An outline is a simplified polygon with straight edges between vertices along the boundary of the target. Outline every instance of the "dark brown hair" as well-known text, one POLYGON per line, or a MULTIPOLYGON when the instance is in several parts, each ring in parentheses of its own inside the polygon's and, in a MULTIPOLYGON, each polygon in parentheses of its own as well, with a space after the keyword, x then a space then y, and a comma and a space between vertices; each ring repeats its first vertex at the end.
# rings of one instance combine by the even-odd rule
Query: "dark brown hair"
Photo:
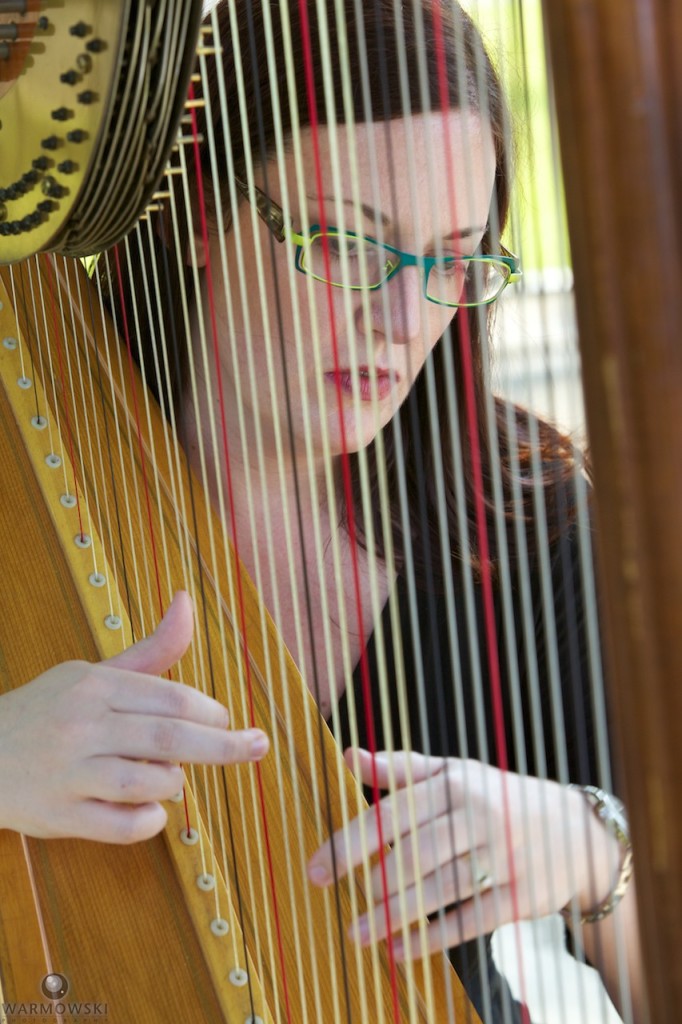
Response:
MULTIPOLYGON (((512 498, 512 477, 528 477, 535 450, 545 474, 550 537, 566 524, 566 508, 559 517, 553 504, 557 481, 568 481, 572 471, 572 444, 549 425, 534 421, 537 431, 530 431, 528 414, 515 410, 514 449, 519 461, 512 463, 506 404, 496 400, 498 460, 492 453, 487 422, 483 348, 488 338, 478 310, 460 311, 432 354, 440 436, 438 456, 431 434, 432 412, 425 371, 420 374, 406 402, 383 432, 384 463, 387 474, 393 549, 399 568, 405 562, 406 540, 400 501, 398 452, 402 446, 402 469, 407 494, 409 531, 418 575, 439 573, 437 553, 440 549, 435 460, 442 459, 450 546, 455 556, 469 558, 476 568, 479 562, 471 454, 464 414, 462 345, 470 345, 489 535, 494 563, 493 466, 499 464, 507 519, 521 516, 527 523, 527 542, 534 547, 532 491, 524 486, 521 505, 512 498), (470 551, 458 551, 458 520, 455 469, 447 395, 455 387, 470 551), (451 346, 455 382, 447 370, 444 345, 451 346)), ((484 111, 492 129, 496 156, 496 173, 490 221, 482 245, 482 252, 496 251, 509 211, 511 170, 510 121, 501 85, 473 21, 456 5, 435 0, 396 4, 391 0, 326 0, 329 57, 327 69, 332 81, 338 124, 348 119, 342 100, 342 60, 335 26, 338 6, 343 10, 353 87, 351 112, 356 123, 379 122, 405 116, 407 104, 413 114, 447 107, 484 111), (441 66, 447 71, 445 84, 438 78, 441 66), (407 97, 400 83, 407 82, 407 97), (396 26, 396 9, 402 21, 396 26)), ((238 0, 234 5, 220 4, 218 12, 230 147, 235 175, 246 179, 246 152, 264 167, 275 151, 275 93, 280 101, 280 129, 285 139, 291 136, 294 116, 289 103, 281 5, 269 2, 273 54, 268 55, 262 0, 238 0), (235 50, 241 53, 246 110, 240 110, 235 50), (240 38, 232 39, 230 5, 240 38), (248 126, 248 139, 241 130, 244 112, 248 126)), ((191 287, 189 274, 164 252, 165 280, 157 315, 163 322, 149 325, 171 340, 184 332, 178 275, 191 287)), ((299 123, 302 128, 310 123, 304 68, 305 42, 299 2, 293 0, 287 5, 299 123)), ((228 195, 226 143, 217 69, 211 66, 207 81, 223 198, 228 195)), ((325 124, 322 39, 316 4, 307 4, 318 123, 325 124)), ((377 555, 384 556, 376 441, 367 450, 372 491, 367 507, 373 510, 377 555)), ((362 504, 358 455, 350 456, 354 518, 361 543, 365 542, 367 527, 362 504)), ((211 164, 205 123, 200 122, 202 174, 209 216, 216 201, 210 190, 211 164)), ((173 400, 176 404, 183 391, 186 366, 181 344, 176 358, 171 360, 173 400)), ((131 266, 133 281, 141 267, 131 266)), ((141 336, 138 342, 144 350, 148 340, 141 336)))

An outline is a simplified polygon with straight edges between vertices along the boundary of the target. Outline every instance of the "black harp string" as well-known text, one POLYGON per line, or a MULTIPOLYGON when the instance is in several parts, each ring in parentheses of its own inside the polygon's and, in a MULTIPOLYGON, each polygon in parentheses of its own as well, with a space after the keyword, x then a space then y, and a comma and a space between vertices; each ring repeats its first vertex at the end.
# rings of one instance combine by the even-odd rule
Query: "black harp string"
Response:
MULTIPOLYGON (((279 276, 276 266, 273 232, 268 231, 267 239, 274 292, 276 330, 278 334, 283 372, 289 446, 294 479, 294 492, 296 503, 296 522, 302 559, 301 566, 304 600, 310 646, 312 689, 318 707, 322 707, 322 691, 317 661, 309 577, 307 563, 307 546, 301 510, 301 498, 298 463, 294 433, 291 397, 279 276)), ((247 7, 247 21, 258 126, 258 143, 265 195, 270 195, 267 173, 267 156, 263 126, 263 103, 258 76, 258 63, 252 6, 247 7)), ((332 848, 332 870, 335 881, 334 890, 334 902, 341 955, 341 966, 346 1020, 351 1024, 350 1009, 350 988, 341 905, 336 850, 333 843, 332 848)), ((333 835, 332 807, 323 718, 320 714, 317 718, 319 751, 321 755, 328 836, 333 835)), ((276 87, 272 81, 270 88, 276 87)))
MULTIPOLYGON (((419 416, 419 395, 413 387, 406 400, 407 415, 415 441, 413 455, 415 469, 418 513, 420 527, 417 548, 421 548, 419 562, 424 568, 424 578, 421 583, 426 592, 426 609, 427 629, 424 639, 434 653, 434 676, 430 680, 439 710, 440 734, 439 740, 443 750, 447 749, 446 718, 444 696, 445 676, 438 643, 438 620, 435 598, 435 583, 432 560, 435 556, 433 551, 427 501, 428 485, 421 441, 423 429, 419 416)), ((374 9, 378 27, 378 58, 382 88, 380 101, 383 105, 385 118, 390 118, 391 105, 388 93, 389 71, 386 60, 385 34, 379 1, 374 0, 374 9)), ((426 756, 432 754, 432 742, 425 716, 425 693, 420 701, 421 723, 421 745, 426 756)), ((420 83, 424 113, 433 113, 432 100, 425 79, 423 63, 420 83)), ((446 786, 446 811, 449 821, 449 841, 451 848, 455 848, 454 830, 450 789, 446 786)), ((395 223, 400 223, 400 211, 394 180, 390 177, 390 204, 395 223)), ((401 54, 405 61, 404 38, 400 31, 397 6, 393 7, 394 22, 392 27, 398 40, 401 54)), ((398 294, 394 300, 402 304, 403 316, 407 315, 404 279, 398 278, 398 294)), ((412 112, 408 89, 402 88, 403 114, 409 126, 409 117, 412 112)), ((453 862, 452 873, 457 903, 460 887, 456 864, 453 862)), ((423 8, 418 11, 414 7, 419 32, 424 33, 423 8)), ((395 156, 390 133, 386 133, 390 164, 394 163, 395 156)), ((431 421, 431 443, 439 450, 435 424, 431 421)), ((401 426, 402 416, 399 412, 394 418, 392 429, 397 433, 401 426)), ((432 366, 430 358, 423 370, 428 381, 432 366)), ((451 339, 452 331, 448 327, 439 345, 451 339)), ((464 968, 468 970, 468 952, 465 947, 463 956, 464 968)), ((438 917, 444 922, 447 910, 443 908, 438 911, 438 917)), ((399 233, 394 244, 403 245, 399 233)), ((389 350, 396 342, 389 336, 389 350)), ((384 304, 384 314, 387 318, 387 300, 384 304)), ((437 875, 442 878, 442 869, 438 868, 437 875)))
MULTIPOLYGON (((29 283, 29 293, 31 297, 32 313, 30 320, 35 335, 40 379, 47 397, 47 379, 45 371, 43 348, 40 331, 38 311, 36 303, 36 289, 33 277, 33 260, 27 260, 23 266, 23 272, 28 275, 29 283)), ((49 402, 46 396, 46 407, 44 411, 42 426, 48 429, 50 440, 52 440, 52 425, 50 419, 49 402)), ((26 310, 26 299, 23 304, 26 310)))
MULTIPOLYGON (((139 463, 141 455, 139 439, 136 435, 137 427, 134 411, 126 409, 126 413, 122 418, 119 414, 112 375, 110 381, 111 393, 111 403, 116 431, 119 467, 123 490, 125 514, 127 528, 125 532, 129 547, 133 602, 130 609, 131 628, 137 618, 139 625, 139 638, 147 636, 146 610, 152 608, 152 585, 149 568, 149 552, 139 542, 138 525, 149 521, 142 507, 137 473, 127 471, 127 460, 132 470, 139 463), (132 500, 130 485, 128 481, 132 481, 132 500)), ((114 347, 118 372, 122 388, 127 383, 131 394, 134 385, 128 362, 128 347, 133 344, 135 326, 120 298, 123 283, 118 272, 118 266, 125 265, 121 259, 119 246, 118 261, 115 247, 104 254, 108 281, 108 291, 112 298, 112 308, 118 321, 115 326, 115 337, 120 340, 114 347), (110 253, 117 267, 112 266, 110 253)))
MULTIPOLYGON (((189 229, 190 248, 192 249, 192 271, 194 279, 194 290, 197 301, 197 307, 203 335, 207 334, 200 298, 201 288, 197 264, 193 247, 194 227, 194 214, 187 187, 188 174, 185 158, 184 149, 180 148, 180 156, 185 206, 185 215, 189 229)), ((173 187, 171 185, 171 202, 176 249, 176 258, 181 262, 184 258, 181 249, 181 240, 182 234, 179 230, 173 187)), ((221 460, 216 460, 214 470, 221 511, 225 512, 223 490, 221 482, 221 460)), ((231 613, 236 650, 240 652, 243 648, 243 642, 237 622, 237 615, 231 613)), ((188 305, 184 281, 181 277, 180 283, 186 326, 189 335, 190 330, 188 305)), ((233 610, 237 609, 237 599, 231 572, 228 566, 228 577, 230 588, 230 605, 233 610)), ((254 917, 254 938, 260 957, 260 951, 264 942, 259 933, 257 922, 254 917)), ((203 450, 203 433, 201 429, 200 403, 197 403, 197 413, 198 437, 200 446, 203 450)), ((243 883, 239 882, 240 919, 245 923, 243 888, 243 883)), ((189 364, 193 390, 193 397, 196 399, 192 359, 190 358, 189 364)), ((207 89, 205 89, 205 100, 208 111, 210 107, 207 89)), ((212 126, 207 123, 207 133, 212 132, 212 126)), ((244 680, 242 671, 240 679, 243 686, 244 680)), ((233 843, 233 860, 236 864, 234 853, 235 848, 233 843)), ((271 936, 267 935, 271 950, 271 936)), ((198 165, 194 173, 200 173, 198 165)), ((246 931, 242 931, 242 935, 246 938, 246 931)), ((239 657, 237 665, 242 665, 239 657)), ((253 779, 250 785, 253 791, 253 779)))
MULTIPOLYGON (((526 727, 522 720, 521 667, 518 660, 519 631, 513 611, 511 567, 510 556, 516 567, 515 576, 524 599, 522 620, 524 633, 526 670, 530 673, 530 699, 535 708, 535 724, 543 731, 541 710, 537 701, 537 661, 541 649, 528 615, 530 597, 528 593, 529 570, 528 551, 523 525, 526 513, 519 481, 519 417, 532 424, 532 414, 521 413, 505 398, 504 445, 511 472, 512 506, 514 510, 514 537, 510 536, 503 510, 505 506, 500 457, 501 453, 497 402, 491 386, 488 340, 483 329, 482 355, 486 385, 486 434, 492 472, 491 484, 493 494, 494 520, 489 524, 497 545, 498 555, 496 562, 499 572, 499 654, 501 665, 505 662, 508 675, 510 721, 504 726, 512 731, 508 737, 512 768, 523 773, 528 770, 526 727)), ((542 474, 536 461, 532 474, 537 495, 544 507, 544 492, 541 484, 542 474)), ((535 775, 546 777, 542 739, 536 748, 541 763, 536 766, 535 775)), ((546 602, 550 618, 554 615, 553 602, 546 602)), ((512 202, 511 222, 514 227, 516 204, 512 202)), ((523 79, 524 92, 527 96, 528 83, 525 72, 523 79)), ((557 731, 554 737, 560 747, 562 732, 557 731)), ((560 521, 559 532, 564 533, 565 523, 560 521)), ((521 949, 517 933, 517 960, 521 949)), ((528 844, 533 842, 526 829, 528 844)), ((522 984, 524 969, 521 962, 522 984)), ((531 892, 531 903, 536 899, 531 892)))
MULTIPOLYGON (((430 523, 425 499, 427 478, 420 439, 425 429, 431 431, 431 443, 437 456, 442 454, 436 421, 430 416, 430 427, 421 427, 417 405, 417 395, 414 388, 406 400, 407 414, 415 441, 413 454, 417 481, 420 539, 417 543, 422 549, 419 562, 423 567, 421 586, 427 589, 426 629, 424 639, 435 658, 435 679, 433 683, 441 713, 439 717, 439 736, 430 736, 426 718, 423 679, 420 675, 420 708, 422 745, 426 754, 432 752, 432 739, 447 749, 446 719, 444 702, 445 676, 437 640, 438 629, 435 599, 435 581, 433 573, 433 543, 441 547, 447 574, 449 540, 447 522, 443 515, 442 503, 439 503, 438 527, 437 534, 432 542, 430 523)), ((432 410, 435 399, 432 361, 430 358, 423 370, 432 410)), ((425 111, 431 110, 431 98, 428 94, 428 86, 422 76, 422 101, 425 111)), ((382 80, 384 91, 384 103, 387 110, 387 72, 383 51, 380 47, 380 59, 384 61, 382 80)), ((448 788, 447 793, 450 827, 450 843, 454 849, 454 837, 452 833, 451 796, 448 788)), ((465 972, 468 968, 469 952, 466 946, 459 951, 465 972)), ((451 610, 448 620, 453 621, 455 612, 452 602, 452 590, 447 593, 448 606, 451 610)), ((453 337, 452 329, 448 328, 439 344, 446 345, 453 337)), ((403 100, 405 112, 409 114, 409 92, 404 90, 403 100)), ((489 996, 487 978, 483 986, 484 1011, 489 996)), ((455 892, 460 888, 455 864, 453 864, 453 879, 455 892)), ((396 196, 391 182, 393 210, 397 207, 396 196)), ((418 635, 418 622, 413 618, 412 630, 418 635)), ((399 430, 400 419, 396 417, 393 429, 399 430)), ((423 33, 423 24, 420 12, 417 21, 423 33)), ((457 667, 459 661, 458 650, 452 664, 457 667)), ((462 736, 463 752, 466 752, 466 738, 462 736)), ((410 585, 414 587, 413 570, 410 574, 410 585)), ((404 289, 397 299, 404 303, 404 289)), ((443 921, 447 910, 441 910, 439 915, 443 921)), ((479 956, 483 955, 482 940, 479 944, 479 956)), ((450 639, 456 643, 456 638, 451 632, 450 639)), ((449 412, 455 416, 457 407, 449 412)), ((409 541, 409 530, 405 539, 409 541)))
MULTIPOLYGON (((199 587, 201 615, 203 622, 211 697, 217 698, 215 670, 215 657, 212 647, 208 616, 208 605, 205 583, 204 561, 199 534, 193 474, 190 465, 185 418, 180 414, 176 419, 175 428, 186 467, 190 502, 192 541, 195 551, 196 571, 199 587)), ((249 1003, 252 1019, 256 1019, 256 1012, 251 975, 248 969, 248 956, 246 940, 247 932, 241 881, 236 853, 235 830, 231 803, 229 799, 226 778, 227 766, 223 765, 219 771, 222 787, 222 794, 227 816, 228 832, 234 876, 234 886, 237 902, 237 912, 241 932, 243 961, 246 968, 249 1003)), ((164 216, 159 215, 157 229, 161 243, 162 269, 168 295, 171 281, 164 216)), ((178 382, 183 378, 180 356, 180 344, 174 317, 168 317, 174 371, 178 382)), ((150 228, 149 245, 153 261, 155 257, 150 228)), ((191 574, 191 552, 187 572, 191 574)), ((188 334, 186 344, 191 347, 191 339, 188 334)), ((174 189, 173 179, 169 178, 170 188, 174 189)), ((167 360, 167 348, 164 346, 164 360, 167 360)), ((162 313, 159 307, 158 312, 161 324, 162 313)), ((183 188, 188 186, 183 175, 183 188)), ((160 304, 160 296, 157 292, 157 300, 160 304)), ((184 290, 184 279, 180 285, 184 290)), ((216 581, 219 576, 214 572, 216 581)))
POLYGON ((51 443, 51 456, 60 458, 66 494, 69 490, 67 471, 68 462, 65 456, 65 441, 62 424, 65 429, 68 424, 68 409, 62 414, 58 403, 57 392, 59 377, 53 357, 54 345, 48 344, 51 332, 57 344, 57 329, 54 314, 54 285, 51 264, 48 257, 35 255, 34 260, 35 270, 41 297, 42 327, 48 366, 48 376, 51 386, 51 409, 55 424, 54 435, 50 425, 49 432, 51 443), (41 270, 41 264, 45 271, 41 270), (47 290, 47 301, 45 296, 47 290))
POLYGON ((37 367, 34 357, 33 347, 29 325, 30 321, 28 318, 28 305, 26 297, 25 275, 20 273, 20 277, 22 300, 22 304, 25 312, 26 320, 26 327, 25 336, 30 358, 31 374, 31 379, 33 382, 33 386, 32 390, 35 402, 35 409, 36 419, 40 422, 42 415, 39 400, 37 387, 35 385, 37 378, 36 371, 37 367))
MULTIPOLYGON (((86 430, 89 464, 91 468, 90 486, 94 508, 97 519, 99 542, 103 566, 107 566, 107 546, 104 527, 103 510, 107 513, 107 526, 110 539, 112 534, 109 516, 109 505, 103 468, 100 426, 97 417, 90 414, 89 410, 95 410, 95 396, 92 369, 92 351, 88 338, 88 327, 84 310, 81 283, 82 268, 76 260, 62 258, 64 278, 69 296, 74 356, 77 364, 86 430), (95 448, 98 454, 99 470, 96 465, 92 441, 93 426, 96 440, 95 448), (74 286, 71 282, 69 267, 71 267, 75 284, 76 301, 74 301, 74 286), (86 394, 86 381, 89 386, 89 394, 86 394), (104 488, 100 498, 100 485, 104 488)), ((93 557, 93 573, 90 578, 91 585, 97 585, 104 578, 110 589, 110 581, 98 567, 98 546, 93 535, 92 553, 93 557)), ((92 516, 89 511, 89 517, 92 522, 92 516)), ((85 290, 90 294, 90 287, 85 290)))
MULTIPOLYGON (((549 568, 543 567, 545 578, 549 574, 558 585, 560 596, 543 602, 551 622, 559 618, 568 632, 567 668, 563 671, 554 700, 554 720, 549 729, 550 749, 560 753, 565 747, 564 726, 572 720, 578 723, 586 721, 582 711, 588 703, 594 716, 595 734, 587 737, 582 728, 576 729, 577 749, 573 757, 572 781, 592 781, 596 778, 611 792, 611 777, 608 765, 604 701, 598 643, 598 624, 596 615, 587 486, 584 462, 571 437, 561 439, 571 447, 572 474, 557 485, 556 507, 552 511, 562 537, 574 538, 579 548, 574 565, 569 560, 566 542, 561 544, 559 555, 549 568), (586 649, 578 671, 577 624, 585 629, 586 649), (595 746, 594 765, 589 764, 588 741, 595 746), (574 492, 573 508, 568 508, 567 495, 574 492), (583 674, 586 681, 584 688, 578 684, 583 674), (567 704, 567 689, 573 706, 567 704)), ((536 517, 541 524, 547 521, 546 494, 537 468, 540 439, 537 432, 537 421, 531 416, 526 416, 533 442, 534 463, 533 471, 536 517)), ((516 533, 519 550, 523 549, 523 560, 527 559, 525 540, 517 514, 516 533)), ((518 473, 514 473, 515 507, 521 509, 518 499, 518 473)), ((580 935, 574 933, 575 952, 582 959, 580 935)), ((516 15, 521 19, 520 38, 525 39, 523 12, 517 8, 516 15)), ((550 111, 552 106, 551 70, 548 66, 550 111)), ((544 740, 533 751, 536 758, 543 752, 544 740)), ((554 175, 559 178, 554 147, 554 175)), ((534 773, 546 777, 546 769, 541 767, 534 773)), ((533 224, 537 232, 537 213, 534 207, 533 224)), ((539 545, 542 554, 546 553, 547 543, 539 545)), ((560 220, 559 208, 555 206, 556 219, 560 220)), ((523 592, 524 574, 519 573, 523 592)), ((546 324, 546 309, 543 303, 543 318, 546 324)), ((563 230, 558 236, 564 241, 563 230)))
MULTIPOLYGON (((302 567, 301 571, 310 648, 313 689, 317 705, 321 707, 321 687, 317 658, 310 582, 307 563, 307 546, 301 508, 301 496, 298 461, 294 436, 291 396, 285 341, 285 331, 282 314, 279 276, 276 267, 275 240, 272 232, 268 232, 268 242, 276 308, 275 312, 283 378, 288 440, 293 473, 297 531, 302 558, 302 567)), ((267 168, 267 151, 264 133, 263 102, 260 85, 252 4, 247 6, 247 23, 251 68, 254 85, 261 169, 263 176, 265 194, 270 195, 267 168)), ((334 887, 335 916, 341 955, 341 967, 347 1022, 351 1024, 351 1004, 349 975, 339 887, 337 883, 334 887)), ((327 833, 331 836, 333 832, 329 770, 324 739, 324 724, 321 714, 318 718, 318 738, 322 767, 327 833)), ((335 847, 332 843, 331 851, 333 878, 338 877, 335 847)), ((276 84, 271 81, 271 88, 277 88, 276 84)))
MULTIPOLYGON (((113 456, 113 443, 110 425, 111 412, 106 399, 102 367, 106 354, 100 350, 100 332, 94 328, 96 323, 92 288, 87 288, 88 305, 93 329, 94 360, 97 376, 97 387, 104 428, 104 447, 107 461, 108 477, 111 484, 110 492, 114 505, 113 514, 120 561, 120 584, 119 577, 118 560, 112 555, 111 567, 114 574, 114 593, 119 594, 119 606, 115 610, 113 598, 111 604, 112 615, 120 612, 120 585, 124 591, 124 602, 131 631, 131 645, 136 642, 126 551, 123 541, 123 526, 119 498, 119 489, 116 485, 113 456)), ((94 272, 98 292, 100 320, 105 351, 108 353, 110 349, 109 336, 98 260, 94 272)), ((117 549, 111 527, 111 516, 109 516, 110 530, 110 543, 112 554, 117 549)), ((115 317, 115 311, 112 307, 110 314, 115 317)), ((114 338, 119 337, 114 327, 114 338)))
MULTIPOLYGON (((236 197, 232 197, 232 215, 236 218, 237 205, 236 201, 236 197)), ((231 159, 230 155, 229 144, 227 144, 228 175, 231 164, 231 159)), ((232 38, 237 40, 237 33, 232 31, 232 38)), ((276 582, 273 578, 273 586, 276 592, 276 582)), ((259 121, 262 125, 262 116, 259 121)), ((247 153, 247 160, 249 157, 249 153, 247 153)), ((229 143, 229 138, 225 139, 229 143)), ((275 594, 275 602, 276 600, 276 593, 275 594)), ((300 508, 300 501, 299 503, 298 502, 300 508)), ((226 130, 226 135, 228 134, 226 130)), ((253 68, 253 61, 252 66, 253 68)))

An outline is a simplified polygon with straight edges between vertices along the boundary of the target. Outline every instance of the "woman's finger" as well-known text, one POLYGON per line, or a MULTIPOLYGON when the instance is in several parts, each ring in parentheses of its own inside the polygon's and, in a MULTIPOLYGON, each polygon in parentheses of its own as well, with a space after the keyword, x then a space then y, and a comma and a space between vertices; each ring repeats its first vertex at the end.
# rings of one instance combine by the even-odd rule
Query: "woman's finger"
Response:
POLYGON ((400 936, 392 940, 392 950, 395 959, 399 961, 406 959, 406 948, 411 959, 419 959, 448 948, 452 948, 472 940, 479 935, 489 934, 497 928, 514 920, 512 902, 506 887, 496 892, 486 892, 476 899, 468 900, 443 917, 428 923, 424 940, 418 928, 412 931, 406 947, 400 936))
POLYGON ((392 843, 404 833, 411 831, 442 815, 449 805, 448 780, 446 773, 438 773, 413 787, 405 788, 384 798, 377 804, 365 810, 344 829, 339 830, 317 850, 309 862, 308 871, 311 881, 319 885, 330 884, 334 879, 334 864, 337 878, 343 877, 349 870, 360 865, 387 844, 392 843), (334 849, 334 858, 332 858, 332 844, 334 849))
MULTIPOLYGON (((396 892, 386 901, 380 899, 350 927, 349 933, 364 945, 371 940, 370 915, 374 921, 374 940, 388 937, 388 928, 395 932, 425 916, 455 903, 462 904, 473 902, 470 898, 474 894, 475 883, 472 873, 472 859, 461 856, 417 883, 396 892)), ((478 873, 482 874, 485 856, 484 851, 479 851, 475 861, 478 873)))
POLYGON ((163 830, 168 820, 167 812, 160 803, 152 802, 139 805, 128 805, 91 800, 81 802, 78 806, 78 817, 65 834, 101 842, 127 845, 149 839, 163 830))
POLYGON ((180 719, 218 728, 226 728, 229 722, 228 710, 218 701, 188 685, 126 670, 112 670, 109 664, 105 663, 100 667, 104 678, 111 681, 111 687, 106 696, 107 703, 111 710, 118 712, 143 714, 180 719))
POLYGON ((115 757, 94 757, 87 760, 85 775, 80 786, 76 783, 76 789, 82 797, 117 803, 145 804, 169 799, 183 789, 184 781, 184 773, 179 766, 172 764, 154 763, 115 757))
POLYGON ((418 753, 406 751, 380 751, 373 754, 361 748, 348 748, 344 753, 344 757, 349 767, 364 785, 371 786, 375 784, 381 789, 386 789, 392 786, 399 788, 422 781, 439 773, 447 763, 446 759, 438 757, 428 757, 418 753))
POLYGON ((155 631, 126 650, 105 662, 109 667, 126 669, 152 675, 160 675, 174 666, 185 653, 192 639, 194 622, 192 601, 188 594, 182 591, 177 593, 155 631))
MULTIPOLYGON (((408 830, 394 843, 391 852, 383 858, 383 864, 374 866, 371 876, 371 893, 374 900, 381 900, 385 894, 391 895, 408 885, 414 884, 417 878, 425 878, 457 858, 463 859, 472 842, 464 815, 460 814, 442 815, 434 821, 429 821, 416 831, 408 830)), ((469 887, 471 871, 467 865, 467 877, 463 879, 469 887)))
POLYGON ((265 733, 258 729, 246 730, 233 730, 217 728, 173 718, 159 718, 154 716, 130 714, 122 714, 107 720, 106 748, 102 752, 126 758, 199 764, 229 764, 260 760, 267 752, 270 743, 265 733))

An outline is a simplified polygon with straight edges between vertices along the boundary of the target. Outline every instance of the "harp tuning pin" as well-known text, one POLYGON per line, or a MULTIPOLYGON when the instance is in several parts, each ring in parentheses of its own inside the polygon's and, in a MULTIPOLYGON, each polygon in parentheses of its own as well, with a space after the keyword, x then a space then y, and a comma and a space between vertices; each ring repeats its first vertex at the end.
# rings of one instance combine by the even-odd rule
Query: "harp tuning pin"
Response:
POLYGON ((72 36, 79 38, 84 38, 92 32, 90 28, 84 21, 80 21, 70 27, 69 31, 72 36))

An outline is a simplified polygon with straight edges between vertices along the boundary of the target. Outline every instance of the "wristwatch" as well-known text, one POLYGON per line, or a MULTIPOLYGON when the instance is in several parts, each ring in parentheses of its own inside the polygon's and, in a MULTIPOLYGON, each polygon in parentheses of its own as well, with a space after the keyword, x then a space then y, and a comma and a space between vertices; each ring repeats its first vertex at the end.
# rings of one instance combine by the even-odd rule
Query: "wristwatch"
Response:
MULTIPOLYGON (((633 854, 626 811, 622 802, 616 797, 597 787, 591 786, 570 786, 581 791, 592 807, 594 812, 607 829, 617 840, 621 849, 621 860, 614 886, 602 902, 590 911, 580 916, 579 921, 581 925, 598 922, 610 914, 619 903, 626 891, 633 871, 633 854)), ((573 900, 566 907, 562 908, 561 913, 568 921, 573 922, 573 900)))

